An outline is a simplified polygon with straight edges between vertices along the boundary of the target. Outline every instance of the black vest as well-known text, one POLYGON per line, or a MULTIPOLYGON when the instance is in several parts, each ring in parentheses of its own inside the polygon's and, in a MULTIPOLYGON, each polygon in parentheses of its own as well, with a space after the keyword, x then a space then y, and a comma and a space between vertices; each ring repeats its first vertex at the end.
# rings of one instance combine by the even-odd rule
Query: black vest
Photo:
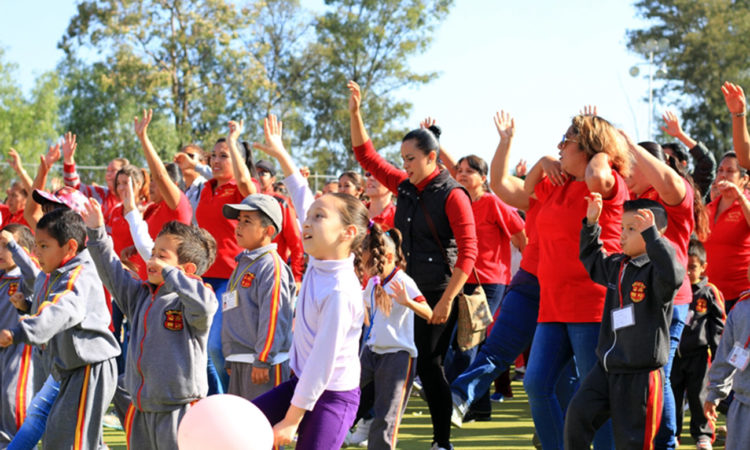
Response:
POLYGON ((402 249, 407 262, 406 273, 414 279, 421 291, 443 290, 447 285, 451 275, 451 269, 455 264, 458 252, 456 241, 445 211, 445 203, 452 189, 463 188, 446 170, 442 170, 425 188, 420 194, 417 189, 408 179, 399 184, 394 222, 395 226, 403 235, 402 249), (420 197, 429 213, 443 247, 446 251, 449 260, 447 264, 424 215, 424 211, 419 203, 420 197))

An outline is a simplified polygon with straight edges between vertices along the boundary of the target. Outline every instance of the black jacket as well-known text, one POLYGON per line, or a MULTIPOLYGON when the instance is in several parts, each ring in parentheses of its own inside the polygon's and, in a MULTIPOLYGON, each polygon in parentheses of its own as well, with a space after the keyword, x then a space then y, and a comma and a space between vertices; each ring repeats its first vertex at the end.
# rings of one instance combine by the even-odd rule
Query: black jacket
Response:
POLYGON ((580 259, 594 282, 607 287, 604 309, 596 353, 606 371, 613 373, 630 373, 654 370, 666 365, 670 344, 669 328, 672 316, 673 299, 685 276, 685 270, 677 261, 673 246, 652 227, 644 231, 642 235, 646 243, 646 253, 631 259, 623 254, 605 255, 599 237, 601 229, 598 225, 588 226, 585 219, 580 236, 580 259), (621 301, 623 307, 633 306, 634 325, 614 331, 612 327, 612 311, 621 307, 621 301), (622 268, 622 281, 618 282, 622 268))
POLYGON ((694 183, 701 190, 701 195, 706 203, 710 202, 710 187, 715 178, 716 172, 716 161, 712 152, 708 150, 702 142, 698 141, 689 151, 693 159, 694 169, 692 175, 694 183))
POLYGON ((719 290, 704 277, 696 284, 692 284, 693 297, 685 327, 682 334, 678 351, 679 356, 690 356, 710 348, 712 356, 715 355, 724 326, 725 319, 724 302, 723 297, 719 290))

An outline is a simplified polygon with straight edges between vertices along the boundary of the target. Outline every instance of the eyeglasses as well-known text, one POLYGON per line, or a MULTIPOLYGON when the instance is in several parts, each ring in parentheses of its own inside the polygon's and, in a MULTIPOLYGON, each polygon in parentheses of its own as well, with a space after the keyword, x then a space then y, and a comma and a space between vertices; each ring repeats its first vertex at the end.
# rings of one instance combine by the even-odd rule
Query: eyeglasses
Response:
POLYGON ((269 172, 261 169, 256 169, 257 173, 258 176, 260 177, 269 176, 270 174, 269 172))
POLYGON ((364 176, 368 178, 372 176, 373 175, 369 172, 365 172, 364 176))
POLYGON ((578 143, 578 141, 574 139, 568 137, 567 134, 563 134, 562 139, 559 144, 560 146, 564 146, 566 142, 573 142, 578 143))

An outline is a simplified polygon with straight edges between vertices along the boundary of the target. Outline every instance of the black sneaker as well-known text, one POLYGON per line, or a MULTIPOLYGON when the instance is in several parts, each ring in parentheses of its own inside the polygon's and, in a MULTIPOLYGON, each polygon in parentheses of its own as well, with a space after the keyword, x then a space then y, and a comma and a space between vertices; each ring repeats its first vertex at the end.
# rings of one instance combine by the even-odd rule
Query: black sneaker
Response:
POLYGON ((491 421, 491 412, 478 412, 470 410, 463 416, 463 423, 474 422, 486 422, 491 421))

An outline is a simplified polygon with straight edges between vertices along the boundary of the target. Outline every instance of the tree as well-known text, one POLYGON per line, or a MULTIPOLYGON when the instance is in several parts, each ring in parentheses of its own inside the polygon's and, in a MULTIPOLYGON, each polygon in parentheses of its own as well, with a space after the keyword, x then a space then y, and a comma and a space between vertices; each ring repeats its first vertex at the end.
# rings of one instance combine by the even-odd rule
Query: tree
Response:
POLYGON ((640 0, 634 5, 640 14, 651 23, 647 28, 628 31, 628 47, 636 52, 650 39, 667 39, 669 43, 668 51, 654 53, 654 61, 657 65, 666 64, 667 77, 663 86, 656 91, 656 96, 666 102, 672 103, 681 112, 683 128, 693 137, 707 143, 717 156, 732 148, 731 121, 719 87, 727 80, 749 87, 750 73, 747 69, 750 56, 750 2, 726 0, 640 0))

